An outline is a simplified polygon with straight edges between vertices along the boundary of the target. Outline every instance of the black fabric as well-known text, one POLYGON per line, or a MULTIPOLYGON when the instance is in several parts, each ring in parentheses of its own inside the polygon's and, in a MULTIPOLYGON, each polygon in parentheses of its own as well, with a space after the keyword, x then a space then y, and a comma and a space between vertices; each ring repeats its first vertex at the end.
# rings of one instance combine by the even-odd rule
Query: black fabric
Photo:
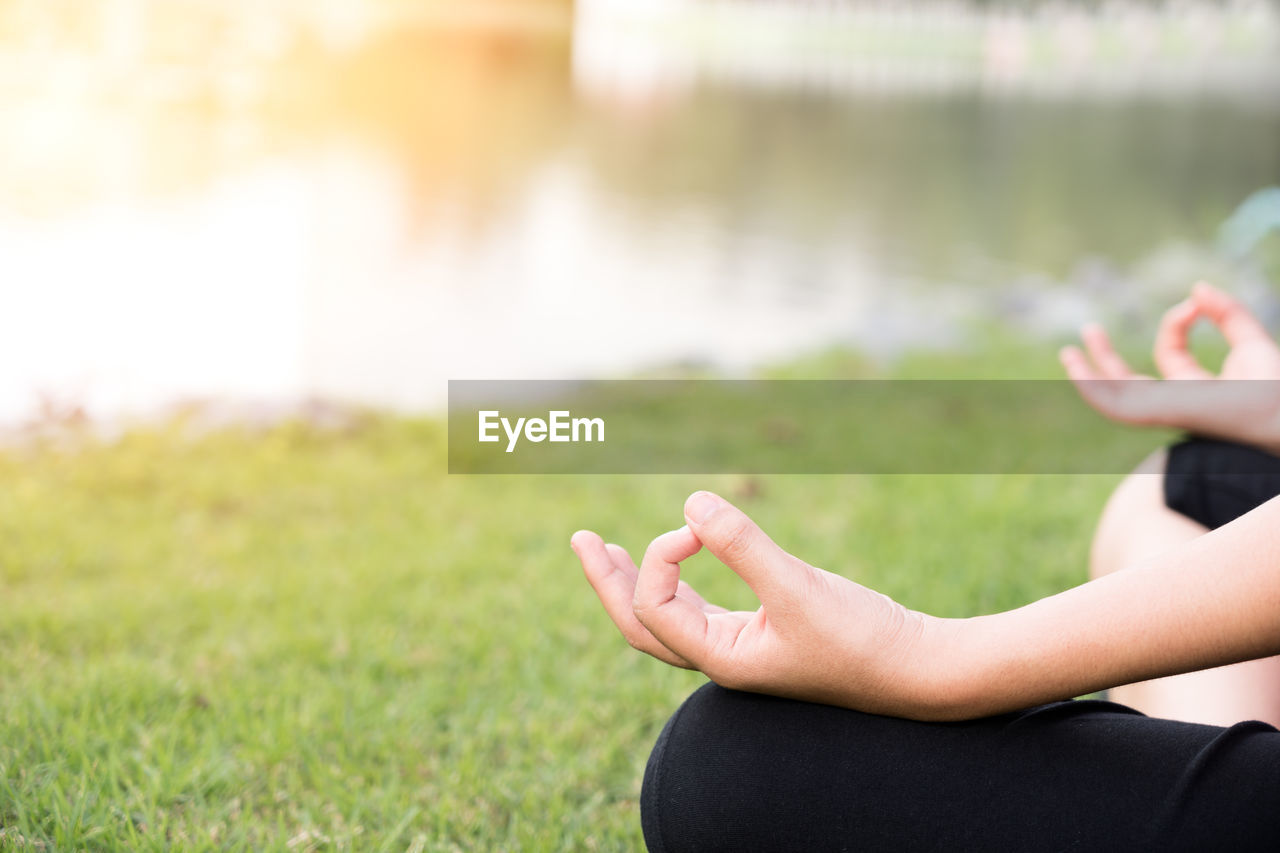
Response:
POLYGON ((1164 498, 1168 507, 1212 529, 1219 527, 1280 494, 1280 457, 1245 445, 1206 439, 1193 438, 1174 445, 1169 449, 1164 480, 1164 498))
POLYGON ((1244 722, 1227 729, 1149 718, 1118 704, 1089 700, 1057 703, 1014 714, 961 723, 921 723, 724 689, 708 683, 687 700, 663 730, 646 769, 641 805, 644 836, 650 851, 819 851, 1280 850, 1280 732, 1261 722, 1244 722))
MULTIPOLYGON (((667 723, 649 759, 640 801, 645 842, 653 853, 688 851, 1125 851, 1280 851, 1280 731, 1256 721, 1223 728, 1149 718, 1119 704, 1090 700, 1060 702, 1018 713, 959 723, 921 723, 724 689, 709 683, 694 693, 667 723)), ((1170 448, 1164 484, 1166 505, 1213 529, 1280 494, 1280 459, 1257 450, 1225 442, 1191 439, 1170 448)))

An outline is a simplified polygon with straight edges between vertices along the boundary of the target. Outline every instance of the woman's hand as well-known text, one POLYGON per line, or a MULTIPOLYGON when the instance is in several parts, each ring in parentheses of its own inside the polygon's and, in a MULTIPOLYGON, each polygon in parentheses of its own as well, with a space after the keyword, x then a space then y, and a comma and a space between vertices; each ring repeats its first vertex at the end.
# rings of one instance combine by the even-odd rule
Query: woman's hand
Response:
POLYGON ((1165 380, 1201 380, 1173 383, 1156 381, 1151 377, 1134 372, 1115 351, 1105 331, 1095 323, 1081 330, 1087 355, 1075 346, 1062 349, 1060 361, 1086 401, 1104 416, 1124 423, 1175 427, 1208 436, 1243 442, 1274 451, 1280 449, 1280 349, 1255 317, 1234 298, 1202 282, 1196 285, 1188 298, 1169 309, 1163 317, 1155 341, 1154 360, 1165 380), (1199 364, 1186 345, 1189 330, 1201 317, 1210 320, 1223 334, 1231 348, 1217 377, 1199 364), (1224 382, 1220 380, 1254 380, 1247 382, 1224 382))
POLYGON ((585 530, 573 535, 572 544, 611 618, 633 646, 671 664, 700 670, 722 686, 922 720, 958 720, 1007 712, 1123 684, 1280 654, 1280 497, 1222 527, 1148 561, 1010 611, 965 619, 937 619, 906 609, 872 590, 814 567, 783 551, 741 512, 713 494, 698 491, 685 503, 688 526, 655 538, 638 569, 622 549, 585 530), (730 612, 709 604, 679 580, 679 564, 704 546, 742 577, 762 602, 755 612, 730 612))
POLYGON ((685 504, 686 526, 655 538, 637 567, 622 547, 605 543, 591 531, 580 531, 570 540, 588 578, 614 622, 632 646, 670 664, 699 670, 724 687, 850 707, 869 712, 928 719, 947 702, 946 677, 951 675, 938 652, 948 623, 907 609, 880 594, 840 576, 812 566, 782 550, 742 512, 711 492, 696 492, 685 504), (729 611, 708 603, 679 577, 680 563, 705 547, 746 581, 762 604, 756 611, 729 611))

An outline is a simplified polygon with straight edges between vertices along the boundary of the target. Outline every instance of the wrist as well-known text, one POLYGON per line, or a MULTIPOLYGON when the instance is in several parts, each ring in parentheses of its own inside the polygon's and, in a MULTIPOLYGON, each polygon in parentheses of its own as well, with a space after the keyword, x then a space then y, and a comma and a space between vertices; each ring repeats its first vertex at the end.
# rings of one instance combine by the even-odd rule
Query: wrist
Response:
POLYGON ((982 665, 982 636, 987 629, 981 618, 953 618, 925 617, 912 668, 915 691, 913 703, 917 711, 910 715, 916 719, 932 721, 951 721, 975 718, 985 713, 981 706, 990 698, 982 665))

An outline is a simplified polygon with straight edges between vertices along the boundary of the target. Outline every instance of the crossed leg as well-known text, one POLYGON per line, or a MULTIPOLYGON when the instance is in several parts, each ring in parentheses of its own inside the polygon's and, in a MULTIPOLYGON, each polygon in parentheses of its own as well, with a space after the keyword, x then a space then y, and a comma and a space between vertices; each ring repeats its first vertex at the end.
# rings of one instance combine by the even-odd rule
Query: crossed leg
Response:
MULTIPOLYGON (((1280 826, 1280 734, 1262 721, 1280 721, 1280 657, 1116 688, 1112 697, 1149 715, 1110 702, 1066 701, 984 719, 952 723, 924 723, 706 686, 696 691, 666 725, 648 762, 640 801, 646 845, 656 853, 758 850, 947 850, 1036 851, 1045 849, 1168 850, 1275 850, 1280 826)), ((1092 558, 1094 574, 1118 571, 1203 534, 1206 527, 1165 506, 1162 478, 1164 457, 1161 453, 1118 487, 1100 518, 1092 558)), ((1198 479, 1206 498, 1221 498, 1198 479)))
MULTIPOLYGON (((1118 687, 1109 691, 1109 699, 1136 709, 1149 716, 1223 726, 1244 720, 1261 720, 1280 727, 1280 657, 1274 657, 1118 687)), ((1165 506, 1163 487, 1166 453, 1161 450, 1125 479, 1113 493, 1100 518, 1091 551, 1091 575, 1097 577, 1132 566, 1206 533, 1207 527, 1165 506)))

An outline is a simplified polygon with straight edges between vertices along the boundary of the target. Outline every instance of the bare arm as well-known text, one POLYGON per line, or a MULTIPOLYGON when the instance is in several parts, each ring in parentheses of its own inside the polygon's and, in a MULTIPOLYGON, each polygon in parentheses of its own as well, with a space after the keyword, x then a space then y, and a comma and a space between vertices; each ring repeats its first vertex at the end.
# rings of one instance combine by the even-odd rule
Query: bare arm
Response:
POLYGON ((847 578, 818 569, 785 552, 742 512, 718 497, 702 491, 686 502, 686 526, 654 539, 638 568, 624 551, 583 530, 571 542, 611 618, 634 647, 676 666, 698 669, 723 686, 917 719, 955 720, 1007 711, 1150 677, 1173 674, 1280 652, 1280 499, 1274 500, 1233 522, 1143 566, 1104 577, 1012 611, 969 619, 940 619, 913 611, 847 578), (758 610, 730 612, 706 602, 679 579, 679 563, 705 546, 746 581, 762 603, 758 610))
POLYGON ((949 694, 941 709, 943 717, 958 718, 1001 712, 1122 684, 1280 653, 1280 499, 1275 499, 1219 529, 1133 569, 1112 574, 1006 613, 938 623, 937 653, 951 658, 956 676, 945 689, 949 694))
MULTIPOLYGON (((654 539, 638 567, 623 549, 585 530, 575 534, 572 544, 611 618, 634 647, 675 666, 697 669, 724 686, 918 719, 964 719, 1006 711, 1106 688, 1280 653, 1280 497, 1224 527, 1131 570, 1115 573, 1009 612, 967 619, 940 619, 913 611, 844 577, 816 568, 782 550, 741 512, 716 496, 697 492, 686 505, 686 526, 654 539), (761 601, 759 610, 730 612, 707 602, 679 578, 679 563, 705 546, 744 579, 761 601)), ((1126 423, 1171 425, 1280 452, 1280 349, 1253 315, 1227 294, 1202 284, 1165 314, 1155 344, 1155 361, 1165 379, 1199 382, 1158 381, 1134 373, 1115 352, 1101 326, 1084 330, 1087 353, 1071 346, 1062 352, 1062 363, 1086 400, 1105 416, 1126 423), (1186 347, 1189 330, 1202 317, 1220 329, 1232 348, 1218 377, 1201 367, 1186 347)))

